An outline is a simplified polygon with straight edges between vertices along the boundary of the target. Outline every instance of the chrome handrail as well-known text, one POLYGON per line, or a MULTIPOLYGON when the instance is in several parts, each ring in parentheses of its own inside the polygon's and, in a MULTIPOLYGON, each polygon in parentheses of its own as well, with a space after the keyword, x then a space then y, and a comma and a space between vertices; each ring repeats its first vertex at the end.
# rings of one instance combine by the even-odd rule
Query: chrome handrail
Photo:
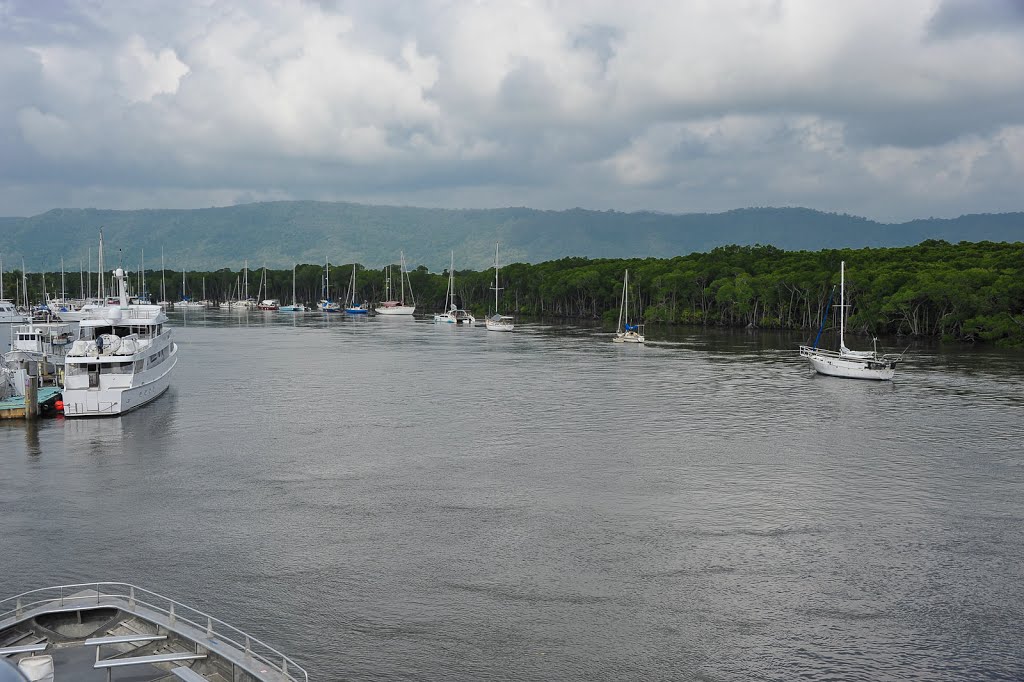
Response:
POLYGON ((58 604, 63 607, 68 602, 92 602, 99 605, 102 597, 126 599, 130 607, 141 605, 166 616, 172 625, 179 621, 205 632, 208 637, 217 637, 277 671, 287 679, 296 682, 308 682, 308 673, 291 658, 262 641, 211 615, 168 597, 128 583, 116 582, 95 582, 89 583, 60 585, 34 589, 11 597, 0 599, 0 622, 13 615, 19 618, 23 612, 38 606, 58 604), (95 595, 74 596, 74 592, 89 588, 95 591, 95 595), (140 593, 148 599, 162 600, 167 603, 166 607, 139 598, 140 593), (37 598, 37 596, 56 591, 57 595, 47 598, 37 598), (112 588, 121 588, 125 592, 119 592, 112 588), (112 591, 102 592, 101 587, 112 591), (29 596, 34 600, 25 602, 29 596))

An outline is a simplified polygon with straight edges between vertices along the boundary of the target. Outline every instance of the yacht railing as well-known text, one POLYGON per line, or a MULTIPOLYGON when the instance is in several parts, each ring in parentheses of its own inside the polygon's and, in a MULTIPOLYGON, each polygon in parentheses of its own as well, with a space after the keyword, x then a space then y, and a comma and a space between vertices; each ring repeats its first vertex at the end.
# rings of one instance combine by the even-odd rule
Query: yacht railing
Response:
POLYGON ((41 607, 72 609, 86 607, 93 604, 105 605, 101 598, 106 597, 128 601, 128 607, 143 606, 166 617, 170 624, 183 623, 206 633, 207 638, 216 638, 233 646, 246 655, 274 669, 293 682, 308 682, 308 673, 292 659, 276 649, 213 616, 170 598, 127 583, 113 582, 96 582, 40 588, 0 600, 0 623, 11 616, 20 617, 24 611, 41 607), (82 590, 94 590, 94 594, 81 595, 82 590))
POLYGON ((819 356, 850 360, 860 360, 878 362, 896 362, 902 360, 904 354, 876 354, 868 355, 843 353, 836 351, 803 345, 799 347, 799 352, 802 357, 819 356))
MULTIPOLYGON (((153 309, 146 309, 132 305, 121 307, 121 316, 117 321, 124 325, 128 320, 151 319, 156 317, 164 311, 158 306, 153 306, 146 304, 145 308, 155 308, 153 309)), ((109 308, 96 308, 83 313, 82 320, 106 320, 110 319, 109 312, 109 308)))

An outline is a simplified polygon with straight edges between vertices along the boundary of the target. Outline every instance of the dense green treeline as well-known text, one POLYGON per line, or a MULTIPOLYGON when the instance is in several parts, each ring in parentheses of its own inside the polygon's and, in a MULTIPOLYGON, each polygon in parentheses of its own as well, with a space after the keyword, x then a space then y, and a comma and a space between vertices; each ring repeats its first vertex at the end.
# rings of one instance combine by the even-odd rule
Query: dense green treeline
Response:
MULTIPOLYGON (((630 269, 631 298, 646 323, 686 324, 815 330, 839 281, 840 262, 846 260, 850 331, 854 333, 909 335, 1024 346, 1024 243, 960 242, 927 241, 912 247, 787 252, 771 246, 730 246, 668 259, 603 259, 567 258, 536 264, 515 263, 501 268, 501 313, 614 321, 618 313, 623 271, 630 269)), ((237 297, 243 273, 226 269, 209 272, 186 272, 185 295, 200 299, 205 279, 206 298, 216 301, 237 297)), ((455 288, 463 306, 481 314, 493 311, 493 270, 455 272, 455 288)), ((420 313, 442 310, 448 273, 430 273, 422 266, 409 274, 420 313)), ((263 293, 259 293, 262 271, 249 271, 249 294, 291 302, 292 270, 267 270, 263 293)), ((322 297, 325 270, 323 265, 300 265, 296 272, 296 295, 300 302, 313 303, 322 297)), ((356 301, 377 302, 385 297, 386 271, 357 267, 356 301)), ((331 298, 346 301, 353 264, 330 267, 331 298)), ((28 275, 30 299, 42 300, 43 279, 51 296, 60 288, 60 273, 28 275)), ((167 271, 164 279, 168 300, 180 299, 182 273, 167 271)), ((144 286, 157 299, 161 294, 161 272, 147 271, 144 286)), ((20 272, 6 273, 4 281, 6 296, 13 297, 20 272)), ((68 295, 80 295, 80 276, 66 274, 68 295)), ((392 267, 393 287, 398 288, 398 267, 392 267)))

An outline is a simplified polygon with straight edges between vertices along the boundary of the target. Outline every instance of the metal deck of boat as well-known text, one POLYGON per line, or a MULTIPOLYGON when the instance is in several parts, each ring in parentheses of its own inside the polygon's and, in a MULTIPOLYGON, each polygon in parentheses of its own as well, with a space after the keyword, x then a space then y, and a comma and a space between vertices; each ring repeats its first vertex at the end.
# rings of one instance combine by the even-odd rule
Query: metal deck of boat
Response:
POLYGON ((15 663, 25 657, 41 655, 53 656, 54 680, 99 681, 111 679, 138 682, 201 680, 223 682, 308 682, 307 672, 283 653, 214 617, 169 598, 126 583, 101 582, 43 588, 0 600, 0 657, 15 663))

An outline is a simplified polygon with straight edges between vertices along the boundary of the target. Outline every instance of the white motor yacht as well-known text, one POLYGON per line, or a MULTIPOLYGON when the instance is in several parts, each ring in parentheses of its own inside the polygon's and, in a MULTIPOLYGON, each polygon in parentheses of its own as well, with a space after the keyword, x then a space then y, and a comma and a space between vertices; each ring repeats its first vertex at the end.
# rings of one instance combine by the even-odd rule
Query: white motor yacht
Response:
POLYGON ((63 398, 66 417, 115 416, 139 407, 159 397, 169 387, 170 375, 177 361, 177 346, 171 339, 171 329, 165 326, 169 318, 158 305, 129 303, 125 273, 120 267, 113 272, 119 288, 119 305, 108 305, 93 311, 80 321, 80 336, 66 357, 63 398))

